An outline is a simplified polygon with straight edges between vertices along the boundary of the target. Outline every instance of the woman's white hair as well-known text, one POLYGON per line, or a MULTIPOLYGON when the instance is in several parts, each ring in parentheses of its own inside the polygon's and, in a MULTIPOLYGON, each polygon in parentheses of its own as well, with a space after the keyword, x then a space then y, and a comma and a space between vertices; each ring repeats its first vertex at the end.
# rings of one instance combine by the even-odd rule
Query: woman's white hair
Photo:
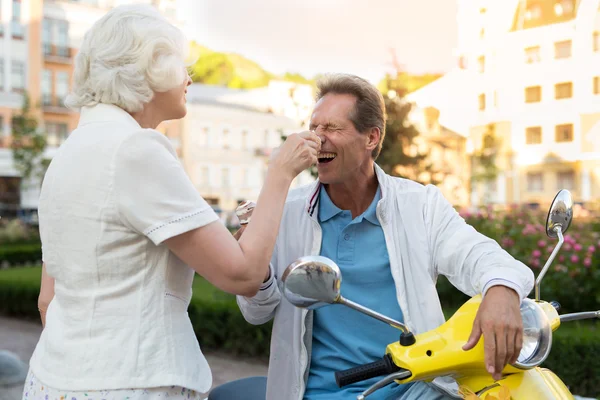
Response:
POLYGON ((64 102, 69 107, 75 109, 100 103, 116 105, 129 112, 141 111, 145 103, 150 102, 155 92, 164 92, 183 84, 187 76, 185 61, 187 45, 184 35, 152 6, 136 4, 120 6, 113 9, 95 23, 85 35, 80 50, 75 59, 73 89, 64 102))

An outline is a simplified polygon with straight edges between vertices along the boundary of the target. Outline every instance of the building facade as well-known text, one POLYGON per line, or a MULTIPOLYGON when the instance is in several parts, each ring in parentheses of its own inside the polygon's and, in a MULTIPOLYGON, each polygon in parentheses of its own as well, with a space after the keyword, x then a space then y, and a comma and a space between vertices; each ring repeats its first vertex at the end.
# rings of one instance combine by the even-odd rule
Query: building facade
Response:
MULTIPOLYGON (((39 178, 24 182, 14 165, 11 146, 12 118, 20 113, 26 95, 30 99, 32 115, 38 119, 38 128, 46 135, 47 145, 44 157, 50 159, 77 124, 79 115, 64 106, 64 100, 72 85, 73 65, 75 56, 87 29, 112 7, 127 3, 143 3, 152 4, 181 28, 181 23, 175 19, 175 0, 156 0, 136 1, 114 0, 0 0, 0 105, 0 215, 13 214, 20 209, 36 209, 39 195, 39 178)), ((179 128, 176 123, 159 128, 177 143, 179 128)))

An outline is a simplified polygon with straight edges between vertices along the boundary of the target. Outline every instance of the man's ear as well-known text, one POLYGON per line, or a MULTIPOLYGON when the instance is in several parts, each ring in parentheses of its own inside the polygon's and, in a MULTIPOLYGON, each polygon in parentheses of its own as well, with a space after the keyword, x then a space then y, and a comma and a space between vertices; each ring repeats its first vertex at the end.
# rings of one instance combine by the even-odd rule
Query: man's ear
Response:
POLYGON ((370 151, 372 151, 376 148, 379 143, 379 141, 381 136, 381 132, 379 128, 377 127, 373 127, 368 131, 367 138, 367 144, 366 148, 370 151))

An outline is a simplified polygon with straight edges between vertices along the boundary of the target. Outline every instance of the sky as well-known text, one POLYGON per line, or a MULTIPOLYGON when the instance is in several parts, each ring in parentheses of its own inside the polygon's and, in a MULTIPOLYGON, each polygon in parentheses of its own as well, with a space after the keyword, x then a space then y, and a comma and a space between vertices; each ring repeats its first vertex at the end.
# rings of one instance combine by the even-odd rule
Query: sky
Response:
POLYGON ((316 73, 337 72, 353 73, 376 83, 391 67, 392 49, 405 70, 412 73, 444 73, 455 65, 454 51, 457 39, 456 16, 457 0, 178 0, 179 17, 186 22, 188 38, 217 51, 238 53, 258 63, 265 69, 273 73, 298 72, 307 77, 313 77, 316 73))

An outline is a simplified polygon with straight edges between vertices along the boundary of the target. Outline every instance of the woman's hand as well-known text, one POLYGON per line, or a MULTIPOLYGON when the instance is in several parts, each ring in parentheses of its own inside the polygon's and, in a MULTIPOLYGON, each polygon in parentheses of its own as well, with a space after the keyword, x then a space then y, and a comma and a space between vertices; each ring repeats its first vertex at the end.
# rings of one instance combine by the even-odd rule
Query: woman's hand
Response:
POLYGON ((269 169, 283 174, 292 180, 300 173, 318 162, 317 155, 320 150, 321 144, 320 138, 313 131, 305 131, 297 134, 292 134, 288 136, 283 144, 272 153, 270 160, 269 169))

